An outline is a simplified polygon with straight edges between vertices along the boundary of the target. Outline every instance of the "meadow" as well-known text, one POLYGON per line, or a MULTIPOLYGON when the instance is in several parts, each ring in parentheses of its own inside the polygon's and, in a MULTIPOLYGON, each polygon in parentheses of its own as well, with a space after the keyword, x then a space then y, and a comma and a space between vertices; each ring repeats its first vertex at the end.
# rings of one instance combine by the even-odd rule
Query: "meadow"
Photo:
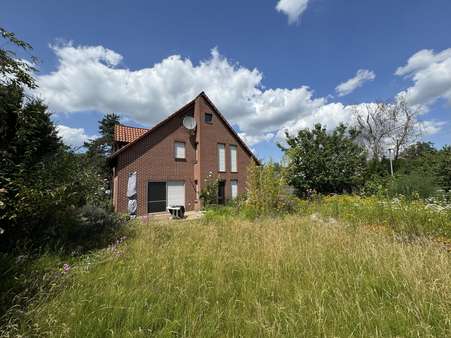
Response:
POLYGON ((194 337, 241 336, 376 337, 399 336, 445 337, 451 335, 451 255, 437 238, 449 238, 450 214, 449 209, 421 206, 404 201, 389 203, 345 196, 300 203, 297 214, 259 217, 248 217, 232 208, 212 209, 201 219, 189 221, 153 222, 146 224, 132 223, 134 235, 107 248, 71 260, 63 270, 61 261, 47 290, 35 295, 24 311, 16 312, 2 328, 2 336, 97 337, 124 337, 173 336, 194 337))

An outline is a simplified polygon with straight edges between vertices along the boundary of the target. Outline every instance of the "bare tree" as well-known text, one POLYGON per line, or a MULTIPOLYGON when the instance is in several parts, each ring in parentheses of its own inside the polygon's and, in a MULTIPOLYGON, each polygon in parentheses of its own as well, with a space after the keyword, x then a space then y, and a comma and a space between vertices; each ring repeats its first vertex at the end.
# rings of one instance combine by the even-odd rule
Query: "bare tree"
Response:
POLYGON ((389 125, 386 112, 386 104, 381 102, 382 103, 374 103, 361 105, 354 108, 354 113, 357 125, 357 128, 360 132, 360 140, 367 149, 371 157, 375 159, 381 159, 383 152, 383 141, 388 135, 388 125, 389 125))
POLYGON ((408 105, 404 96, 401 96, 392 104, 388 106, 388 112, 390 125, 389 130, 390 130, 389 139, 394 151, 394 160, 398 159, 401 152, 406 148, 417 140, 420 136, 420 132, 418 125, 417 117, 419 113, 419 109, 408 105))
POLYGON ((408 105, 404 96, 399 96, 392 102, 381 102, 362 105, 354 107, 354 113, 356 126, 360 133, 360 141, 367 149, 371 157, 378 160, 382 158, 387 148, 392 148, 394 153, 394 160, 398 159, 399 155, 406 147, 414 142, 419 136, 417 117, 419 110, 408 105))

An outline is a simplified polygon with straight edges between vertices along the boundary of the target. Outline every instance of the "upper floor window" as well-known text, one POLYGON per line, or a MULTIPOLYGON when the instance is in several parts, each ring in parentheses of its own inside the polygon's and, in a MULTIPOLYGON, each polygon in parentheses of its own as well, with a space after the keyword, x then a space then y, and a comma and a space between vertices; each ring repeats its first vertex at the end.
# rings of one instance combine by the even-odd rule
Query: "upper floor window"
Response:
POLYGON ((183 142, 175 142, 175 159, 184 159, 186 158, 185 143, 183 142))
POLYGON ((235 145, 231 145, 229 146, 230 150, 230 158, 231 172, 237 172, 237 146, 235 145))
POLYGON ((204 118, 205 123, 211 124, 213 119, 213 114, 211 113, 205 113, 204 118))
POLYGON ((225 144, 218 144, 218 169, 220 172, 224 172, 226 171, 225 152, 225 144))

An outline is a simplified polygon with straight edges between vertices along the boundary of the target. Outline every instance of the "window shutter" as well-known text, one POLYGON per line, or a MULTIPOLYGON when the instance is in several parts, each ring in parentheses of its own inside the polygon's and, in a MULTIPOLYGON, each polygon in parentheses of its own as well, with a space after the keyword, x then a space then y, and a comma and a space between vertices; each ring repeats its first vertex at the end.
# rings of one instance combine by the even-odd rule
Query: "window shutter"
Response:
POLYGON ((167 184, 167 205, 170 206, 177 206, 181 205, 185 206, 185 186, 184 182, 180 181, 168 181, 167 184))
POLYGON ((237 172, 237 146, 235 145, 230 145, 231 164, 231 172, 237 172))
POLYGON ((220 172, 224 172, 226 171, 225 158, 225 145, 223 144, 218 144, 218 156, 219 164, 218 162, 219 170, 220 172))
POLYGON ((175 158, 180 159, 185 159, 185 143, 181 142, 176 142, 175 145, 175 158))

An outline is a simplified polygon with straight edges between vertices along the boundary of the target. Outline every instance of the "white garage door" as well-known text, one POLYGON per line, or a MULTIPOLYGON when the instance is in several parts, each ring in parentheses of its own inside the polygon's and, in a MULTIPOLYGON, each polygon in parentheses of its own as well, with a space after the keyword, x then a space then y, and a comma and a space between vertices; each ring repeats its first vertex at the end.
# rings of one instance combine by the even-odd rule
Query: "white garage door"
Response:
POLYGON ((168 181, 167 184, 167 205, 170 206, 181 205, 185 206, 185 185, 183 181, 168 181))

